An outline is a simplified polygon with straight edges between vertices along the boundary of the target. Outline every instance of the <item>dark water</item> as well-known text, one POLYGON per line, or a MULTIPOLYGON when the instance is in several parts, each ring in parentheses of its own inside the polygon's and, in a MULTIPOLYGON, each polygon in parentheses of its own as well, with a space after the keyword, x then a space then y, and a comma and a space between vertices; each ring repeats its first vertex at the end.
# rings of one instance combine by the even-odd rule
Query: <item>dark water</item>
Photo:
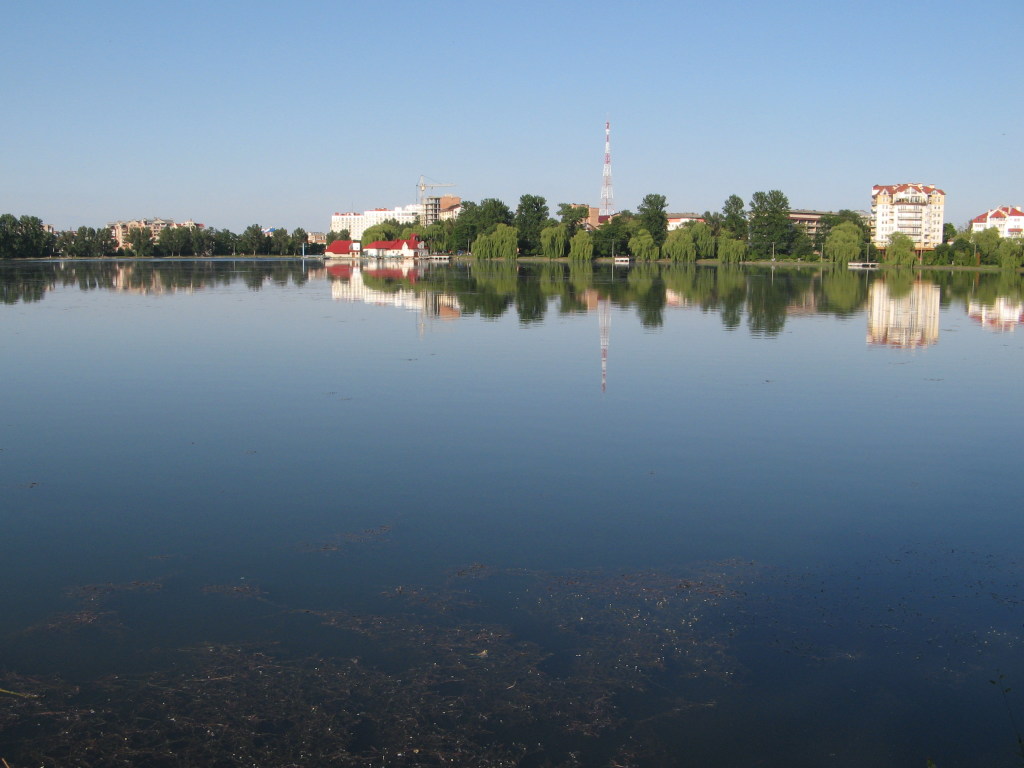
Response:
POLYGON ((301 261, 0 264, 0 554, 0 755, 12 765, 329 765, 716 766, 1019 765, 1018 726, 1024 726, 1021 479, 1022 281, 1017 274, 844 272, 484 265, 419 268, 301 261))

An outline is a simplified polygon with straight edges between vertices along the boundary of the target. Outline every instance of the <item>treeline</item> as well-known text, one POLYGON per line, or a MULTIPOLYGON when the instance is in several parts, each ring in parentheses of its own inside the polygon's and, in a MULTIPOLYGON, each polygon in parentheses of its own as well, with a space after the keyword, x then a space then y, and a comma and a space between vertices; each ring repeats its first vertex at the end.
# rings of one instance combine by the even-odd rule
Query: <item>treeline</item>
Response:
POLYGON ((824 247, 824 240, 835 226, 847 222, 856 227, 857 239, 865 255, 870 255, 870 231, 858 214, 845 210, 822 218, 816 242, 810 239, 804 229, 789 218, 789 200, 781 191, 755 192, 748 207, 738 195, 730 195, 720 211, 705 211, 699 220, 670 231, 665 195, 647 194, 635 212, 626 210, 600 222, 597 227, 587 226, 589 207, 562 203, 553 216, 544 197, 523 194, 515 211, 498 199, 490 198, 477 203, 465 201, 458 219, 435 222, 418 233, 433 251, 445 253, 470 252, 482 258, 514 258, 518 256, 568 257, 571 261, 586 261, 596 257, 630 256, 640 261, 669 260, 682 263, 714 259, 727 263, 772 258, 813 260, 824 247))
POLYGON ((720 211, 705 211, 698 220, 669 231, 665 195, 646 194, 636 212, 622 211, 593 228, 583 226, 589 216, 589 207, 561 203, 553 217, 544 197, 523 194, 515 211, 498 199, 490 198, 477 203, 466 201, 457 220, 438 221, 427 227, 403 227, 394 221, 379 225, 372 239, 392 239, 417 232, 434 253, 470 253, 479 258, 511 259, 520 256, 567 257, 572 261, 587 261, 595 257, 630 256, 639 261, 669 260, 680 264, 713 259, 725 263, 778 259, 809 261, 826 260, 843 266, 853 261, 880 261, 894 265, 959 266, 991 265, 1017 270, 1024 261, 1024 240, 1000 238, 995 229, 978 232, 959 232, 949 223, 943 229, 946 242, 931 251, 919 252, 909 235, 895 232, 886 248, 879 251, 872 242, 870 225, 858 212, 846 209, 820 216, 812 239, 804 227, 790 217, 789 197, 779 190, 754 192, 748 204, 735 194, 726 199, 720 211))
POLYGON ((268 235, 259 224, 250 225, 240 235, 225 229, 177 226, 164 228, 155 239, 148 228, 134 228, 129 230, 124 248, 119 248, 110 228, 80 227, 76 230, 57 233, 49 231, 38 217, 3 214, 0 218, 0 259, 34 259, 55 257, 72 258, 91 258, 123 256, 141 258, 158 257, 260 255, 294 256, 302 254, 304 244, 306 255, 323 254, 324 245, 307 243, 308 235, 301 227, 289 232, 283 228, 272 229, 268 235))

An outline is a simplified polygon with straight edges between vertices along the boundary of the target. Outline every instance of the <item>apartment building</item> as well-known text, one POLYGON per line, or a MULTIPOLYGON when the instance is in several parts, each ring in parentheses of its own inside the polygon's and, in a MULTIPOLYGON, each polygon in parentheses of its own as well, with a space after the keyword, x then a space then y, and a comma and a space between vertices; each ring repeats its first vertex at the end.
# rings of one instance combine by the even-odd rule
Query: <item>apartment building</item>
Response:
POLYGON ((128 248, 127 241, 129 231, 133 229, 148 229, 155 241, 163 229, 178 227, 183 227, 191 229, 197 227, 202 228, 206 225, 189 220, 179 223, 169 219, 155 218, 153 219, 143 219, 127 221, 117 221, 108 224, 118 248, 124 249, 128 248))
POLYGON ((996 228, 1001 238, 1021 238, 1024 234, 1024 210, 1018 206, 1003 206, 990 210, 972 219, 971 224, 971 230, 976 232, 991 228, 996 228))
POLYGON ((910 237, 918 250, 930 250, 943 242, 944 206, 945 192, 935 186, 916 183, 905 183, 893 185, 875 185, 872 189, 871 222, 873 244, 879 248, 885 248, 894 232, 900 232, 910 237))
POLYGON ((378 208, 361 212, 334 213, 331 218, 330 231, 338 232, 347 229, 351 240, 360 240, 365 230, 389 219, 393 219, 404 225, 414 223, 418 218, 422 223, 424 209, 423 205, 418 203, 392 209, 378 208))

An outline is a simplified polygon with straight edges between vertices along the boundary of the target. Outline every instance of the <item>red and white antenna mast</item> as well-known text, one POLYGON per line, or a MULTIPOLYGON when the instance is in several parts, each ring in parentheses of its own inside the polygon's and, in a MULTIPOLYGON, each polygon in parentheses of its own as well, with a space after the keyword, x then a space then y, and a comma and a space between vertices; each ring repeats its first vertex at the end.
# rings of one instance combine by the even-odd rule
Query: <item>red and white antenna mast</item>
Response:
POLYGON ((611 164, 610 137, 610 121, 606 121, 605 132, 605 148, 602 180, 600 214, 602 216, 612 216, 615 212, 612 187, 611 164))

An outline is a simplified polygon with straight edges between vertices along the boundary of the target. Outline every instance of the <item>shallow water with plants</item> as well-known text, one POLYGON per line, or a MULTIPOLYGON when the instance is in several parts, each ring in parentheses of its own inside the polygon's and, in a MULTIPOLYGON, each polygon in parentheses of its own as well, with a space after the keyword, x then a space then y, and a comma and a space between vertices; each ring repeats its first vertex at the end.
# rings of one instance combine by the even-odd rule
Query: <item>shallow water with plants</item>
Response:
POLYGON ((33 766, 714 766, 1020 766, 1024 700, 1024 522, 1020 513, 1024 289, 1021 274, 504 263, 438 264, 213 259, 0 264, 0 479, 3 568, 0 575, 0 756, 13 768, 33 766))

